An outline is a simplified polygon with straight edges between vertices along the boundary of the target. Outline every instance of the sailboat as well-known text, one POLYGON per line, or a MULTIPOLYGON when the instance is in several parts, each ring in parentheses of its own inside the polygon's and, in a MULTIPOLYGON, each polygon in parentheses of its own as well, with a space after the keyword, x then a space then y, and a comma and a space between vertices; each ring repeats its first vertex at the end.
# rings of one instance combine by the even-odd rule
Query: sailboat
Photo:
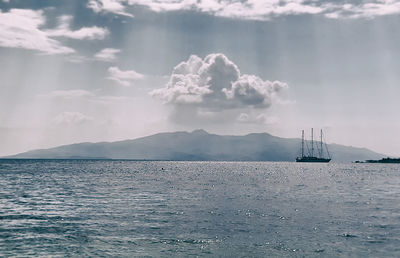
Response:
POLYGON ((302 130, 302 140, 301 153, 301 157, 296 157, 296 162, 312 162, 327 163, 331 161, 331 157, 328 149, 326 144, 323 143, 323 133, 321 129, 320 134, 320 139, 319 143, 314 143, 314 136, 313 127, 311 130, 311 150, 308 146, 307 142, 305 142, 304 130, 302 130), (324 151, 323 147, 324 146, 328 157, 324 157, 324 151), (306 144, 307 150, 308 150, 306 155, 305 153, 305 149, 304 148, 306 144), (317 149, 317 153, 315 153, 314 145, 316 145, 317 149))

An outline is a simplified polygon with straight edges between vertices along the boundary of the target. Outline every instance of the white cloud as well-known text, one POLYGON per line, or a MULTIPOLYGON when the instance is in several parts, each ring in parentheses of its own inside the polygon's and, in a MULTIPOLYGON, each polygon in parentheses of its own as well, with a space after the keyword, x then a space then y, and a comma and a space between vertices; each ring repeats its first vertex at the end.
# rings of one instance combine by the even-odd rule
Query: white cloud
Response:
POLYGON ((128 13, 125 10, 125 6, 122 4, 126 1, 116 0, 89 0, 88 4, 87 6, 95 12, 97 13, 102 12, 108 12, 117 14, 130 17, 133 17, 133 15, 128 13))
POLYGON ((88 6, 96 12, 103 11, 126 15, 126 6, 139 5, 147 7, 153 11, 158 12, 162 12, 182 10, 195 10, 201 12, 209 13, 218 16, 233 18, 238 18, 260 20, 266 20, 275 15, 311 13, 312 14, 323 12, 323 9, 312 2, 303 0, 286 0, 281 1, 277 0, 247 0, 243 1, 215 0, 184 0, 180 1, 176 0, 160 0, 156 1, 148 0, 91 0, 88 6))
POLYGON ((107 48, 103 49, 94 55, 95 59, 102 61, 111 62, 116 60, 116 55, 121 52, 121 50, 112 48, 107 48))
POLYGON ((243 105, 251 105, 257 107, 269 107, 272 103, 272 98, 275 94, 279 93, 282 89, 287 88, 287 84, 277 81, 272 82, 268 81, 264 81, 260 78, 254 75, 242 75, 236 80, 238 81, 232 82, 231 88, 225 88, 221 90, 226 94, 227 99, 232 100, 236 99, 240 101, 243 105))
POLYGON ((131 82, 136 80, 140 80, 144 78, 144 75, 137 72, 133 70, 122 71, 117 67, 109 67, 108 71, 109 75, 107 78, 114 81, 123 86, 131 86, 131 82))
POLYGON ((356 19, 359 18, 373 18, 379 16, 400 14, 400 1, 394 0, 377 0, 375 1, 367 1, 361 4, 348 4, 348 3, 341 5, 337 5, 333 4, 331 7, 329 12, 325 13, 326 17, 335 19, 344 18, 356 19))
POLYGON ((53 119, 53 122, 58 125, 77 125, 93 121, 93 118, 89 116, 83 114, 79 112, 63 112, 59 114, 53 119))
POLYGON ((332 0, 328 1, 316 0, 244 0, 240 1, 232 0, 159 0, 155 1, 151 0, 90 0, 88 6, 96 12, 109 12, 124 15, 130 15, 126 10, 126 6, 131 6, 138 5, 147 7, 155 12, 163 12, 183 10, 192 10, 211 14, 217 16, 230 18, 234 18, 256 20, 268 20, 277 16, 303 14, 322 14, 329 18, 358 18, 362 17, 369 18, 377 16, 395 14, 400 13, 400 1, 396 0, 368 0, 364 1, 360 4, 350 4, 346 1, 337 1, 332 0))
MULTIPOLYGON (((288 87, 287 84, 279 81, 265 81, 254 75, 241 74, 239 68, 223 54, 211 54, 202 59, 198 56, 192 55, 186 62, 182 62, 175 67, 172 73, 169 81, 164 88, 157 89, 150 92, 151 95, 164 101, 164 103, 172 105, 175 109, 174 117, 199 118, 205 119, 210 118, 214 119, 222 112, 227 112, 234 120, 237 113, 243 113, 244 110, 264 110, 270 107, 279 97, 280 92, 288 87)), ((246 120, 242 117, 242 122, 246 120)))
POLYGON ((318 14, 324 12, 324 7, 316 5, 315 2, 308 2, 300 0, 276 1, 250 1, 238 2, 230 2, 226 4, 219 10, 215 12, 215 15, 224 17, 233 18, 240 18, 254 20, 269 20, 271 17, 284 15, 303 14, 318 14))
POLYGON ((11 9, 10 11, 4 13, 0 11, 0 46, 16 48, 22 48, 41 51, 50 54, 61 54, 72 53, 75 51, 68 47, 63 46, 60 42, 50 38, 47 33, 39 28, 46 22, 42 11, 27 10, 21 9, 11 9))
POLYGON ((96 27, 85 27, 75 31, 70 30, 69 25, 71 18, 70 16, 64 16, 60 18, 61 22, 58 28, 51 30, 45 30, 42 28, 46 21, 43 11, 39 10, 19 9, 12 9, 7 12, 2 12, 0 9, 0 46, 5 47, 30 49, 31 50, 36 50, 48 54, 70 54, 76 52, 71 48, 63 45, 60 41, 53 39, 53 37, 64 37, 76 39, 102 39, 107 35, 108 31, 107 29, 96 27))
POLYGON ((85 27, 74 31, 70 29, 70 24, 73 18, 74 17, 66 15, 59 17, 59 24, 56 29, 48 30, 46 32, 48 36, 53 37, 63 37, 81 40, 87 40, 104 39, 106 35, 110 32, 105 28, 95 26, 91 27, 85 27))

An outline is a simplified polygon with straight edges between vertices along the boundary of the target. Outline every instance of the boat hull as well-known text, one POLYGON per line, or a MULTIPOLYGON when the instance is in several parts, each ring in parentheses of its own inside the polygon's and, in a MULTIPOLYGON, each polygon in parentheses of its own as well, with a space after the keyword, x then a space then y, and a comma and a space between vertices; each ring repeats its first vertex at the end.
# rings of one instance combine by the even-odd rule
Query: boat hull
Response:
POLYGON ((297 159, 296 157, 296 162, 303 162, 320 163, 328 163, 332 160, 328 158, 309 157, 298 157, 297 159))
POLYGON ((400 158, 382 158, 384 159, 376 160, 366 160, 365 164, 366 163, 390 163, 399 164, 400 162, 400 158))

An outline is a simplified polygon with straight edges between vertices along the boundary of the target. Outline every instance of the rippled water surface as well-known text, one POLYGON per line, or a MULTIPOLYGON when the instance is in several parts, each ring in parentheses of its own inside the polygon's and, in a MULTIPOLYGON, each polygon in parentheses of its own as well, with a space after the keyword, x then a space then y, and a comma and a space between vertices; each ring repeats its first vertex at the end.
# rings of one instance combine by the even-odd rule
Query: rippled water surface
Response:
POLYGON ((0 256, 26 255, 37 256, 190 256, 295 256, 344 256, 400 257, 400 165, 368 164, 309 164, 256 162, 160 162, 53 160, 0 160, 0 256))

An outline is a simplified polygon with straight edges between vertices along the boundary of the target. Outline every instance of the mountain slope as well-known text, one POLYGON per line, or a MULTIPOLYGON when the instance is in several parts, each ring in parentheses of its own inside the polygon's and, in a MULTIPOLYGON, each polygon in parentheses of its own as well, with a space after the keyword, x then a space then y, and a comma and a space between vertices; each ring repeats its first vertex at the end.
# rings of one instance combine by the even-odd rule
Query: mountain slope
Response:
MULTIPOLYGON (((9 158, 84 158, 119 159, 158 160, 208 160, 212 161, 216 160, 235 161, 294 161, 295 157, 299 155, 300 139, 289 139, 276 137, 266 133, 256 133, 243 136, 222 136, 208 133, 203 130, 197 130, 190 133, 186 132, 161 133, 137 139, 114 142, 84 143, 60 146, 55 148, 30 151, 12 156, 9 158)), ((356 160, 377 159, 385 156, 366 149, 343 146, 341 145, 332 144, 328 146, 334 161, 343 162, 348 162, 356 160)))

